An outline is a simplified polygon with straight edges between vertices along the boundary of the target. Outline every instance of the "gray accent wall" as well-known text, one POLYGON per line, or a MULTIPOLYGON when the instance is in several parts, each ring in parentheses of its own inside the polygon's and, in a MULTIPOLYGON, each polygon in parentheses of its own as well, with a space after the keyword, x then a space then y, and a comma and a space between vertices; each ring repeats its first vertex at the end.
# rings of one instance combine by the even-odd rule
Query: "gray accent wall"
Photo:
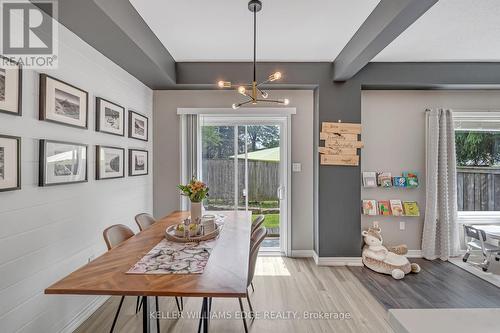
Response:
MULTIPOLYGON (((500 87, 500 63, 370 63, 351 79, 343 83, 332 83, 333 69, 331 63, 259 63, 258 68, 260 79, 278 69, 285 74, 281 84, 294 87, 315 86, 315 138, 319 135, 319 122, 326 121, 361 122, 361 89, 492 89, 500 87)), ((361 194, 360 172, 363 164, 359 167, 318 166, 317 203, 317 218, 315 233, 315 248, 320 257, 351 257, 360 255, 362 241, 360 235, 361 230, 360 203, 361 194)), ((177 84, 185 89, 213 88, 217 80, 224 79, 242 83, 247 80, 251 69, 251 63, 177 63, 177 84)), ((312 148, 317 159, 316 143, 312 148)))

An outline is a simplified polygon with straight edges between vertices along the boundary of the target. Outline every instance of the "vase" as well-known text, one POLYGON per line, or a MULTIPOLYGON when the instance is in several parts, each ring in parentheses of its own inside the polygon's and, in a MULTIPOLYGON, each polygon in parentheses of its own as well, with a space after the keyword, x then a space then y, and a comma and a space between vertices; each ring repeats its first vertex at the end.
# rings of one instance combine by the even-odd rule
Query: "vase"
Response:
POLYGON ((200 202, 191 202, 191 223, 199 223, 201 222, 202 212, 202 203, 200 202))

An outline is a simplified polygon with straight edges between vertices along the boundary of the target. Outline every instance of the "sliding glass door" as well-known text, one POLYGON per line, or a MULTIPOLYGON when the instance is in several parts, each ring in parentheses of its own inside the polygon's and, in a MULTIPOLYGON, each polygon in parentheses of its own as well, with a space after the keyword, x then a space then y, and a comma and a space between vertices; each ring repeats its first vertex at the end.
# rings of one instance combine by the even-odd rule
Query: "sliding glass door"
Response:
POLYGON ((265 250, 286 252, 286 236, 283 231, 286 226, 286 199, 287 168, 285 131, 286 121, 275 119, 248 119, 240 117, 228 117, 200 116, 199 128, 200 136, 199 148, 200 154, 199 162, 201 166, 199 170, 201 179, 207 183, 210 188, 210 196, 204 204, 206 210, 216 211, 221 210, 246 210, 251 211, 254 217, 261 214, 265 216, 264 224, 268 230, 268 237, 263 244, 265 250))

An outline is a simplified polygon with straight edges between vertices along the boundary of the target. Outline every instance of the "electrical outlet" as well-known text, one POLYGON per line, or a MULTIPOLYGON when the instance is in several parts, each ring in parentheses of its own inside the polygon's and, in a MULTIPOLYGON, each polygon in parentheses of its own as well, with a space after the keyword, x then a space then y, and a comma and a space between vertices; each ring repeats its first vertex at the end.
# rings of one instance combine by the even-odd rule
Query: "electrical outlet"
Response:
POLYGON ((400 221, 399 224, 400 230, 405 230, 405 222, 404 221, 400 221))
POLYGON ((88 263, 89 263, 95 259, 95 255, 93 253, 88 259, 88 263))

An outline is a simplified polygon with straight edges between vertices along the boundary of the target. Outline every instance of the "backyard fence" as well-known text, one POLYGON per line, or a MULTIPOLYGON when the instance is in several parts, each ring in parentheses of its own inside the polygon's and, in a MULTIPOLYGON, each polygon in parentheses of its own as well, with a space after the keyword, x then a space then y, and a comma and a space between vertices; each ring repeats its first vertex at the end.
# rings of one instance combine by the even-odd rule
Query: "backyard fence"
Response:
MULTIPOLYGON (((277 190, 280 184, 279 173, 279 163, 275 162, 248 160, 248 186, 249 190, 248 197, 250 201, 268 201, 277 200, 277 190)), ((210 188, 210 200, 223 199, 229 202, 234 202, 234 159, 213 159, 213 160, 203 160, 203 179, 210 188)), ((240 191, 240 197, 242 197, 242 191, 245 187, 244 186, 245 164, 244 160, 238 160, 238 183, 240 191)))
POLYGON ((457 189, 458 211, 500 211, 500 169, 497 169, 485 167, 457 167, 457 189))

